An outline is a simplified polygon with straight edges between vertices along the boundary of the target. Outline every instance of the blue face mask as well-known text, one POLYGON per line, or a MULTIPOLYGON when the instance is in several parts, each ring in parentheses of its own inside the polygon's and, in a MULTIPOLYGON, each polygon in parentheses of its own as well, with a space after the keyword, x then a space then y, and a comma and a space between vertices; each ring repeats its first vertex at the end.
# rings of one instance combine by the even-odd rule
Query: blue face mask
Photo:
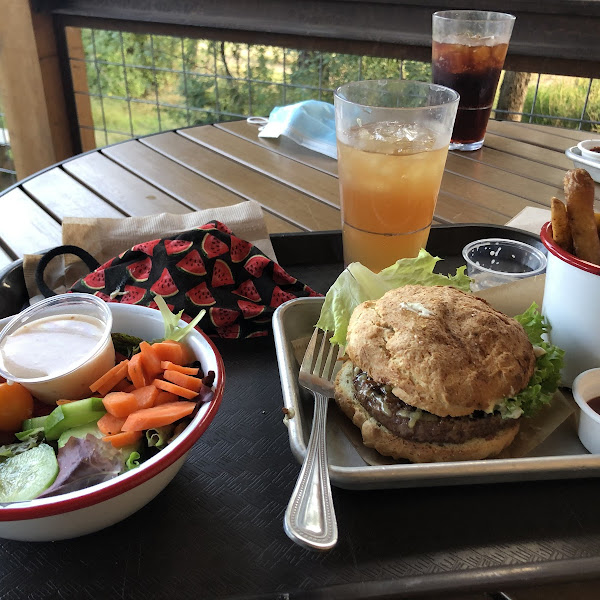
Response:
POLYGON ((299 144, 314 151, 324 154, 333 158, 337 158, 334 109, 332 104, 315 100, 308 100, 291 105, 274 108, 269 117, 268 122, 259 133, 259 137, 274 138, 284 135, 299 144))

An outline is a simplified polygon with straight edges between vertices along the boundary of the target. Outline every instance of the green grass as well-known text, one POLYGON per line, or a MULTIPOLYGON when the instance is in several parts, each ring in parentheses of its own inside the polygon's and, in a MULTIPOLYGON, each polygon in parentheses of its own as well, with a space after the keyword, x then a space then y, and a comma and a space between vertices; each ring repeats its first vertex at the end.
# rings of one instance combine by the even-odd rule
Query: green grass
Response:
MULTIPOLYGON (((589 79, 553 76, 541 76, 540 83, 533 112, 539 114, 576 119, 581 119, 589 84, 589 79)), ((582 119, 595 121, 600 120, 600 80, 594 80, 591 87, 586 110, 582 119)), ((578 128, 578 123, 560 118, 554 119, 543 117, 534 117, 532 123, 568 128, 578 128)), ((523 112, 527 113, 531 112, 535 91, 535 81, 529 86, 523 112)), ((583 123, 581 129, 588 131, 600 132, 600 126, 583 123)))

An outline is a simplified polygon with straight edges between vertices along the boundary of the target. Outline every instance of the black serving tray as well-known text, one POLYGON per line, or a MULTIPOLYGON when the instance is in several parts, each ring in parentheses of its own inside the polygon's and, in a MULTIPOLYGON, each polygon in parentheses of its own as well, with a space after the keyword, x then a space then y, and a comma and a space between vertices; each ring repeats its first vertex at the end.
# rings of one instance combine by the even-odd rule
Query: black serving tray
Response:
MULTIPOLYGON (((412 598, 426 594, 436 597, 460 591, 499 591, 511 587, 600 576, 600 521, 597 517, 600 481, 596 479, 527 482, 394 490, 333 490, 340 535, 337 547, 326 554, 317 554, 293 544, 283 532, 283 515, 300 469, 289 447, 287 430, 282 422, 282 398, 273 338, 247 340, 217 340, 226 368, 226 393, 215 420, 190 453, 180 472, 159 496, 128 519, 102 531, 81 538, 53 543, 28 543, 0 540, 0 597, 4 600, 39 599, 124 598, 131 600, 221 598, 307 599, 412 598)), ((280 263, 301 280, 324 293, 342 269, 340 233, 326 233, 272 236, 280 263)), ((461 262, 460 251, 465 242, 488 236, 509 236, 540 244, 534 236, 508 228, 477 226, 433 227, 428 250, 444 258, 439 269, 453 270, 461 262)), ((16 311, 26 299, 17 263, 0 275, 3 316, 16 311)))

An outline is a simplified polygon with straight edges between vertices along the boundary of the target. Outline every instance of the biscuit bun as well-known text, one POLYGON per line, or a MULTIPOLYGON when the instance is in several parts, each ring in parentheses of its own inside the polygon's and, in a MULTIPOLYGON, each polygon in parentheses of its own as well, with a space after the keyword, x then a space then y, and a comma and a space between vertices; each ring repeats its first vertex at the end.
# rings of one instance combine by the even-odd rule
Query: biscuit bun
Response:
POLYGON ((346 353, 352 362, 376 381, 391 384, 406 403, 439 416, 464 416, 476 410, 490 411, 503 398, 512 396, 526 387, 534 371, 535 359, 532 346, 522 326, 516 321, 491 307, 485 300, 448 286, 429 287, 412 285, 392 290, 376 301, 365 301, 354 310, 348 326, 346 353))
POLYGON ((347 360, 336 379, 335 398, 342 411, 361 429, 364 443, 384 455, 419 462, 471 460, 495 456, 511 443, 519 430, 518 420, 503 417, 493 409, 505 398, 515 395, 527 386, 535 368, 535 355, 526 333, 518 322, 494 309, 484 300, 448 286, 406 286, 390 291, 376 301, 364 302, 355 309, 349 321, 346 350, 347 360))

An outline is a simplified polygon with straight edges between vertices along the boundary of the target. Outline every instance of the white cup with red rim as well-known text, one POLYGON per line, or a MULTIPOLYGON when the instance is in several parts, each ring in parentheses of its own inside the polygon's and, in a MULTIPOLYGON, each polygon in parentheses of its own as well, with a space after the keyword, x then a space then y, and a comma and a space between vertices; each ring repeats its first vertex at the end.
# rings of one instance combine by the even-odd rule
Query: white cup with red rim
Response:
POLYGON ((547 222, 541 229, 541 239, 548 252, 543 304, 542 311, 552 328, 549 337, 550 341, 565 351, 564 365, 561 372, 562 384, 570 387, 577 376, 584 371, 600 367, 600 266, 581 259, 564 250, 553 240, 551 223, 547 222))

